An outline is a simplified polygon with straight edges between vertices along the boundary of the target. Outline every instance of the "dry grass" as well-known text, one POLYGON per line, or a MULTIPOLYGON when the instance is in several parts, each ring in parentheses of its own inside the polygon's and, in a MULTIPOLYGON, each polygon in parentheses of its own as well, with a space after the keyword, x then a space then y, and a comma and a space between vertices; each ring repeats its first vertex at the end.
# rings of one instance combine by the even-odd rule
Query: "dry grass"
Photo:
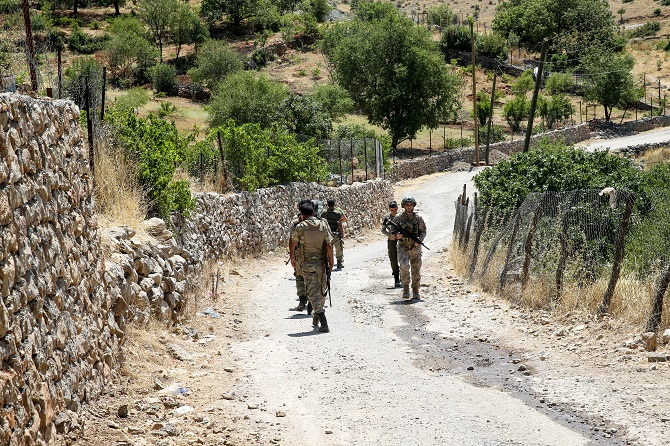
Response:
POLYGON ((106 143, 107 138, 102 138, 96 152, 95 167, 95 201, 96 211, 100 216, 101 224, 105 227, 124 225, 136 227, 144 220, 147 210, 143 192, 137 181, 131 164, 119 150, 106 143))

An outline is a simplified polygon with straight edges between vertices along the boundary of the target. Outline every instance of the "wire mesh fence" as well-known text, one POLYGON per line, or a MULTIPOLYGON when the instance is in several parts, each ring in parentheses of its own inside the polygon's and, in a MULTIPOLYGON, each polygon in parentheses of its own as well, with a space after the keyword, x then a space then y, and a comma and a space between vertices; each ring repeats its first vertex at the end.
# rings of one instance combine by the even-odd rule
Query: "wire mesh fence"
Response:
POLYGON ((339 184, 349 184, 355 181, 365 181, 379 177, 384 179, 385 175, 383 159, 380 142, 373 138, 363 139, 339 139, 323 140, 319 142, 321 156, 325 159, 330 173, 329 180, 339 184))
POLYGON ((609 189, 531 193, 519 208, 514 210, 477 206, 477 197, 471 200, 464 193, 457 202, 453 244, 461 251, 466 275, 485 289, 535 307, 555 307, 561 305, 602 313, 636 313, 639 321, 644 322, 648 330, 656 330, 663 323, 668 324, 670 320, 662 311, 663 300, 670 278, 670 192, 656 191, 636 197, 631 193, 609 189))

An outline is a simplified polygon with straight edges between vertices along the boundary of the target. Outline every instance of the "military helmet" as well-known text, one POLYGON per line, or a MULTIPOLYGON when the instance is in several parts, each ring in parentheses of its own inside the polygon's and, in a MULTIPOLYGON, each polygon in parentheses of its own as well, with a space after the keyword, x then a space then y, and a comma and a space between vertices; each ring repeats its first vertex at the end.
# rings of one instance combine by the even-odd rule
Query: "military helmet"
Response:
POLYGON ((417 204, 417 203, 414 197, 408 196, 409 197, 404 197, 401 202, 401 206, 405 207, 404 206, 408 203, 411 203, 415 205, 417 204))

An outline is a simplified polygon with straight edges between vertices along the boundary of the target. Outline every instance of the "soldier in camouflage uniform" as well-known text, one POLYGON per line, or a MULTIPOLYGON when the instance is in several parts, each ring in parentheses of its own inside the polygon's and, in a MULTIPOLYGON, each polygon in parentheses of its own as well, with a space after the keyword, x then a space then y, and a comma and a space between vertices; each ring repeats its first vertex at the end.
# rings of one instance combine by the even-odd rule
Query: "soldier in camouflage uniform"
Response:
MULTIPOLYGON (((409 299, 409 288, 410 282, 412 289, 412 299, 420 299, 419 289, 420 287, 420 271, 422 263, 421 256, 421 245, 398 233, 397 236, 398 240, 397 247, 403 290, 403 299, 409 299), (411 270, 411 280, 410 277, 410 268, 411 270)), ((426 235, 426 226, 423 218, 414 212, 416 201, 413 197, 404 197, 401 202, 404 211, 394 218, 394 222, 414 234, 422 243, 426 235)))
POLYGON ((347 219, 342 209, 338 207, 336 209, 334 199, 328 199, 327 202, 328 208, 321 213, 321 218, 327 220, 331 232, 333 236, 333 247, 337 261, 337 268, 340 269, 344 268, 343 261, 343 243, 342 238, 344 237, 343 224, 347 219))
POLYGON ((398 238, 392 227, 388 223, 388 221, 393 221, 397 215, 398 209, 397 201, 393 200, 389 202, 389 213, 383 218, 381 231, 387 238, 387 249, 393 276, 394 278, 394 286, 397 288, 401 287, 400 272, 398 261, 397 240, 398 238))
MULTIPOLYGON (((289 251, 291 264, 294 269, 294 276, 296 280, 296 288, 299 299, 299 303, 297 307, 292 310, 296 311, 304 311, 306 307, 308 315, 311 314, 311 307, 308 303, 306 291, 299 260, 296 255, 296 244, 292 238, 295 228, 303 219, 302 215, 299 211, 293 218, 290 225, 289 234, 289 251)), ((306 203, 311 204, 311 201, 307 199, 303 199, 298 204, 298 210, 301 205, 306 203)))
POLYGON ((333 265, 332 236, 326 222, 313 216, 313 206, 304 203, 300 208, 303 219, 296 227, 291 239, 297 244, 297 251, 305 284, 306 293, 313 309, 313 325, 320 325, 319 332, 328 332, 329 330, 324 308, 325 303, 326 269, 333 265))

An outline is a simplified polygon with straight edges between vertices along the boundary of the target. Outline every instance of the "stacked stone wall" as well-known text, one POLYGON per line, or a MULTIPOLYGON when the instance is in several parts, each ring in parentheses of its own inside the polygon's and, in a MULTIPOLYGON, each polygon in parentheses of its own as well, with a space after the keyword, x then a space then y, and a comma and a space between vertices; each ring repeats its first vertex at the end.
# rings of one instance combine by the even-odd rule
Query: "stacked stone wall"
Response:
POLYGON ((387 203, 393 196, 391 183, 382 179, 333 188, 313 183, 293 183, 259 190, 255 192, 223 195, 212 193, 198 194, 196 209, 188 220, 177 222, 180 244, 193 255, 192 261, 196 264, 204 260, 231 257, 242 257, 257 255, 287 246, 289 226, 292 218, 297 212, 297 203, 304 198, 322 200, 325 209, 327 198, 334 198, 336 205, 344 210, 347 217, 347 231, 355 233, 367 228, 376 227, 387 211, 387 203))

